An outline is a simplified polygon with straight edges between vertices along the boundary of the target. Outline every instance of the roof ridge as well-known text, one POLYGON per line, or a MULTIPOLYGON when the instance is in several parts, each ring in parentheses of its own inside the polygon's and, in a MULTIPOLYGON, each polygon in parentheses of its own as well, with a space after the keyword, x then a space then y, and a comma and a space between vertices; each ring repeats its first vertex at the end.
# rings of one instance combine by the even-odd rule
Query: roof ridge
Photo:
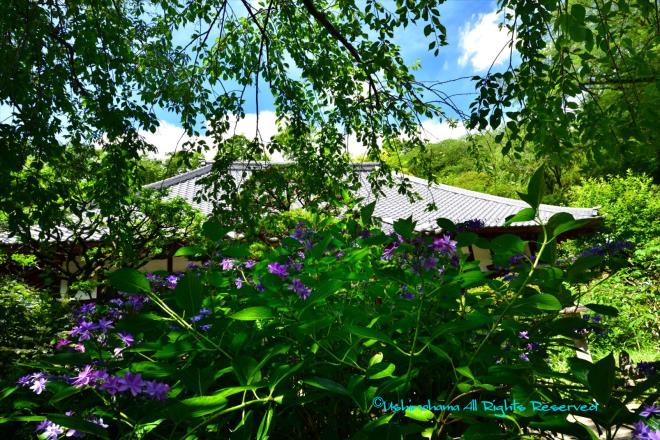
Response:
MULTIPOLYGON (((526 201, 479 192, 462 188, 439 183, 434 183, 424 179, 403 173, 396 173, 397 176, 402 176, 408 178, 410 181, 428 186, 434 186, 441 190, 443 190, 457 194, 464 195, 480 199, 489 201, 509 204, 513 206, 526 207, 530 206, 526 201)), ((577 210, 575 209, 590 210, 594 210, 594 207, 573 207, 545 204, 540 204, 540 207, 561 209, 563 210, 568 209, 577 210)))
MULTIPOLYGON (((186 171, 177 175, 142 186, 149 189, 159 189, 166 188, 197 177, 210 171, 215 161, 205 161, 205 165, 195 169, 186 171)), ((294 161, 233 161, 229 168, 230 171, 250 170, 259 169, 266 166, 281 165, 287 165, 295 163, 294 161)), ((370 170, 376 168, 379 164, 375 162, 351 162, 352 166, 362 171, 370 170)))

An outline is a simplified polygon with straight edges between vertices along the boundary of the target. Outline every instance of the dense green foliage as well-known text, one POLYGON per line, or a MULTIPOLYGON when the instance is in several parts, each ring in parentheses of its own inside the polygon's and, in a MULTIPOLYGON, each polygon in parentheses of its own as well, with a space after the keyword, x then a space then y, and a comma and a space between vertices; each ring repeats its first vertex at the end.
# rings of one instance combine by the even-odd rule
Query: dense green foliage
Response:
POLYGON ((496 139, 504 142, 504 150, 522 151, 531 147, 539 157, 548 156, 553 164, 566 164, 587 154, 592 167, 600 170, 600 174, 615 173, 623 167, 652 175, 657 181, 660 177, 658 125, 659 116, 657 104, 660 94, 658 89, 660 17, 657 2, 646 0, 544 1, 533 3, 523 0, 499 0, 499 5, 506 14, 506 26, 516 37, 511 42, 520 56, 521 63, 510 63, 505 73, 489 71, 485 76, 476 77, 478 97, 472 105, 471 127, 507 127, 496 139))
MULTIPOLYGON (((411 220, 398 221, 389 237, 370 225, 370 204, 351 220, 302 222, 279 246, 265 251, 258 261, 250 261, 249 244, 222 240, 227 230, 211 221, 204 226, 206 241, 179 250, 178 254, 195 258, 214 257, 208 264, 192 267, 184 275, 144 274, 124 268, 108 275, 112 285, 122 293, 108 305, 84 306, 75 312, 72 330, 53 356, 42 359, 17 386, 4 390, 5 422, 31 422, 49 419, 40 429, 66 431, 63 427, 108 438, 155 436, 169 438, 223 436, 247 438, 371 437, 389 434, 405 437, 476 438, 513 437, 539 430, 568 433, 587 439, 596 438, 586 426, 566 421, 564 415, 531 410, 530 401, 598 405, 598 411, 571 410, 591 419, 611 435, 614 428, 638 419, 621 404, 625 399, 654 397, 659 377, 646 369, 648 377, 632 389, 624 388, 611 354, 592 364, 572 357, 568 373, 553 371, 547 355, 570 345, 577 332, 594 326, 584 320, 559 313, 578 299, 568 287, 586 283, 599 273, 590 269, 601 263, 601 257, 583 257, 565 269, 555 265, 554 235, 581 225, 566 214, 557 214, 544 229, 536 259, 516 258, 527 243, 515 236, 504 235, 488 241, 471 232, 434 237, 415 237, 411 220), (513 276, 506 280, 488 278, 475 261, 470 263, 458 248, 474 243, 493 251, 496 263, 509 266, 513 276), (513 398, 527 407, 500 411, 466 407, 472 398, 498 402, 513 398), (452 409, 385 409, 384 404, 400 405, 402 399, 406 404, 459 405, 452 409), (17 401, 31 401, 34 405, 11 405, 10 395, 17 401)), ((524 197, 535 208, 541 199, 542 175, 537 172, 524 197)), ((609 305, 588 304, 594 312, 615 315, 617 310, 609 305)), ((533 217, 536 210, 528 208, 509 221, 533 217)), ((442 221, 449 232, 455 228, 447 221, 442 221)))
POLYGON ((600 206, 599 211, 604 217, 602 228, 598 234, 563 244, 564 249, 570 254, 585 249, 600 250, 608 243, 624 240, 633 244, 628 251, 617 256, 624 259, 608 269, 602 278, 587 288, 584 300, 611 304, 620 310, 619 316, 605 319, 610 330, 593 341, 593 347, 599 351, 618 349, 657 352, 657 342, 660 335, 660 289, 659 267, 660 235, 660 187, 652 183, 650 177, 635 175, 629 172, 626 176, 611 176, 607 178, 587 179, 572 189, 571 200, 577 206, 600 206))
POLYGON ((26 284, 3 275, 0 279, 0 376, 4 377, 15 372, 13 364, 18 360, 33 359, 36 355, 46 351, 53 337, 53 332, 65 322, 58 321, 58 317, 64 316, 59 303, 53 301, 52 296, 45 292, 32 288, 26 284))

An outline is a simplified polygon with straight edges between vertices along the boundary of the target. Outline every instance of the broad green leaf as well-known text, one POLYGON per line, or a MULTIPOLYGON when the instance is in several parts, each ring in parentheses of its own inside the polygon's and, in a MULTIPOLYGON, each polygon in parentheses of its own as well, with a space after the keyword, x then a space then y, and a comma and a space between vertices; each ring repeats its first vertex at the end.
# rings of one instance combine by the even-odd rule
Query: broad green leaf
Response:
POLYGON ((538 168, 530 180, 528 185, 526 194, 519 193, 520 198, 525 201, 536 211, 540 204, 545 191, 545 180, 544 176, 545 172, 545 168, 543 165, 538 168))
POLYGON ((461 374, 461 375, 474 381, 477 381, 467 365, 462 367, 458 367, 455 369, 457 373, 461 374))
POLYGON ((202 303, 205 295, 205 290, 198 276, 192 273, 187 273, 178 281, 173 293, 174 295, 175 301, 181 309, 185 311, 185 316, 188 317, 197 314, 202 307, 202 303))
POLYGON ((348 331, 352 334, 359 337, 387 342, 391 341, 390 340, 387 335, 382 332, 375 329, 358 326, 351 324, 347 326, 348 331))
POLYGON ((192 256, 203 255, 204 251, 201 247, 195 246, 187 246, 179 248, 174 255, 175 257, 180 256, 192 256))
POLYGON ((432 420, 435 416, 433 412, 427 409, 417 406, 413 409, 407 408, 404 413, 405 417, 419 421, 426 422, 432 420))
POLYGON ((274 316, 272 311, 270 308, 263 306, 256 306, 254 307, 250 307, 237 312, 230 316, 231 319, 246 321, 253 321, 263 319, 272 319, 274 316))
POLYGON ((456 226, 451 220, 444 218, 438 218, 436 222, 439 227, 444 231, 449 232, 455 232, 456 230, 456 226))
POLYGON ((393 363, 389 363, 385 364, 384 363, 380 363, 369 367, 367 370, 366 375, 369 379, 375 380, 384 378, 391 377, 396 368, 393 363))
POLYGON ((498 253, 511 254, 516 254, 524 252, 526 242, 519 237, 515 235, 511 234, 503 234, 498 236, 491 241, 491 249, 498 253))
POLYGON ((404 219, 400 219, 396 220, 393 224, 393 228, 395 232, 399 234, 404 238, 408 240, 412 239, 412 235, 414 230, 415 223, 412 218, 412 216, 404 219))
POLYGON ((375 208, 376 203, 375 201, 373 202, 368 204, 364 206, 360 209, 360 215, 362 223, 362 225, 367 225, 371 224, 371 221, 373 213, 375 208))
POLYGON ((348 396, 349 394, 348 390, 342 385, 332 380, 324 378, 318 377, 311 377, 302 381, 304 383, 310 385, 310 386, 337 394, 348 396))
POLYGON ((589 390, 594 397, 600 404, 604 405, 609 401, 615 378, 615 361, 612 353, 597 362, 592 366, 587 376, 589 388, 589 390))
POLYGON ((204 235, 213 241, 219 241, 223 239, 228 231, 227 229, 223 227, 218 223, 212 220, 209 220, 202 225, 202 228, 204 235))
POLYGON ((591 303, 586 305, 586 307, 595 312, 603 315, 616 317, 619 313, 618 309, 614 307, 606 305, 596 304, 591 303))
POLYGON ((514 223, 521 222, 525 222, 534 220, 536 216, 536 211, 532 208, 525 208, 513 215, 506 218, 504 225, 508 226, 514 223))
POLYGON ((538 294, 525 298, 521 300, 516 303, 515 308, 532 307, 541 310, 554 311, 558 311, 562 309, 562 306, 558 299, 553 295, 549 294, 538 294))
POLYGON ((113 287, 119 291, 122 291, 130 293, 142 293, 150 291, 150 284, 144 274, 134 269, 127 268, 123 268, 108 274, 108 280, 113 287))

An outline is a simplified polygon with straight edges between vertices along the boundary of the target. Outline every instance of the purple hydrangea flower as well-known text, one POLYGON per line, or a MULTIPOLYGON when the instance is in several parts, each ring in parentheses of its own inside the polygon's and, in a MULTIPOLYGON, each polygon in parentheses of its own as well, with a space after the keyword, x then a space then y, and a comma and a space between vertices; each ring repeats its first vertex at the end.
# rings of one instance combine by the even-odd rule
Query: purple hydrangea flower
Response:
POLYGON ((521 360, 528 362, 529 360, 528 353, 525 352, 523 353, 519 356, 521 360))
POLYGON ((167 384, 154 381, 144 381, 144 393, 148 395, 148 396, 157 400, 165 400, 170 389, 170 386, 167 384))
POLYGON ((297 272, 301 272, 303 267, 303 263, 301 262, 293 262, 288 265, 289 267, 297 272))
POLYGON ((655 368, 655 364, 652 362, 639 362, 636 367, 638 371, 642 374, 646 376, 650 376, 654 375, 656 371, 655 368))
POLYGON ((528 332, 529 331, 522 331, 518 333, 518 337, 522 339, 529 339, 528 332))
POLYGON ((277 275, 281 277, 285 277, 288 276, 287 268, 286 266, 276 262, 274 263, 269 263, 267 267, 269 272, 273 274, 277 275))
POLYGON ((120 298, 114 298, 110 300, 109 299, 109 303, 118 307, 121 307, 124 303, 124 301, 120 298))
POLYGON ((264 292, 266 289, 262 282, 261 283, 261 279, 260 282, 255 285, 255 289, 259 292, 264 292))
POLYGON ((223 270, 230 270, 234 268, 234 260, 229 258, 223 258, 221 262, 221 266, 223 270))
POLYGON ((76 344, 73 345, 74 350, 79 352, 81 353, 85 353, 86 351, 84 344, 80 343, 76 344))
POLYGON ((134 337, 129 333, 119 332, 117 335, 127 348, 133 345, 134 341, 134 337))
POLYGON ((94 313, 96 306, 94 303, 88 303, 83 305, 78 308, 78 309, 73 311, 73 315, 76 316, 81 316, 90 314, 94 313))
POLYGON ((90 365, 86 365, 71 382, 71 384, 78 388, 82 387, 86 385, 89 385, 92 380, 95 376, 95 371, 90 365))
POLYGON ((55 347, 55 349, 60 349, 70 344, 71 342, 70 340, 63 338, 65 339, 60 339, 56 342, 55 347))
POLYGON ((402 292, 401 297, 407 300, 411 300, 414 299, 415 295, 411 292, 409 290, 408 286, 404 285, 402 287, 402 292))
POLYGON ((646 439, 650 433, 650 429, 641 421, 639 421, 633 424, 633 436, 634 436, 639 439, 646 439))
POLYGON ((119 392, 129 391, 133 396, 137 396, 142 391, 143 383, 141 374, 126 373, 123 377, 119 379, 119 392))
POLYGON ((113 396, 120 391, 121 381, 119 377, 115 376, 108 376, 105 380, 103 384, 100 385, 100 388, 108 393, 113 396))
POLYGON ((432 269, 436 267, 438 263, 438 259, 432 256, 429 256, 429 257, 425 259, 423 265, 424 269, 428 270, 432 269))
POLYGON ((212 314, 211 310, 210 310, 206 308, 203 308, 199 310, 198 314, 203 317, 207 317, 211 315, 212 314))
POLYGON ((485 227, 484 221, 479 219, 471 219, 458 224, 457 225, 457 232, 471 232, 479 230, 485 227))
POLYGON ((592 317, 592 322, 597 323, 601 322, 602 320, 602 316, 598 314, 597 314, 592 317))
POLYGON ((49 381, 44 377, 41 377, 33 379, 32 384, 30 388, 34 393, 38 395, 42 393, 46 388, 46 383, 49 381))
POLYGON ((383 260, 391 260, 392 257, 394 252, 399 247, 399 243, 395 242, 393 242, 386 246, 383 252, 383 254, 381 258, 383 260))
POLYGON ((194 315, 189 318, 189 320, 192 324, 193 323, 200 321, 202 318, 202 316, 200 315, 194 315))
POLYGON ((236 277, 238 278, 235 278, 235 285, 237 289, 241 289, 243 285, 243 281, 240 277, 236 277))
POLYGON ((516 266, 520 264, 524 261, 524 255, 520 254, 516 255, 514 255, 510 257, 509 257, 508 261, 511 266, 516 266))
POLYGON ((189 262, 186 266, 187 269, 189 270, 193 270, 198 268, 199 267, 197 263, 193 262, 189 262))
POLYGON ((47 419, 43 419, 38 425, 35 430, 36 431, 41 431, 43 430, 52 423, 52 422, 47 419))
POLYGON ((105 333, 110 329, 114 328, 112 319, 111 321, 105 318, 101 318, 96 325, 96 328, 104 333, 105 333))
POLYGON ((90 322, 84 320, 80 320, 77 325, 73 327, 71 331, 69 332, 71 336, 77 336, 80 341, 91 340, 91 331, 96 330, 96 325, 90 322))
POLYGON ((108 428, 109 426, 108 424, 104 423, 103 418, 98 417, 91 417, 90 419, 89 417, 89 422, 93 423, 102 427, 103 428, 108 428))
POLYGON ((433 242, 430 247, 435 251, 451 256, 456 252, 456 248, 457 242, 451 239, 450 235, 445 235, 442 237, 438 237, 434 238, 433 242))
POLYGON ((304 285, 302 281, 298 279, 294 279, 292 283, 288 287, 289 289, 294 291, 300 298, 304 300, 308 298, 310 296, 311 290, 307 287, 304 285))
POLYGON ((644 417, 648 417, 655 414, 660 414, 660 407, 659 407, 654 404, 650 405, 652 406, 646 406, 642 412, 641 411, 640 416, 644 417))
POLYGON ((178 281, 178 277, 177 276, 172 274, 165 277, 165 282, 167 283, 166 285, 168 289, 175 289, 178 281))
POLYGON ((245 267, 248 269, 250 269, 256 265, 256 262, 250 259, 248 259, 245 263, 245 267))
POLYGON ((48 424, 42 433, 44 439, 47 440, 54 440, 58 439, 58 436, 64 433, 64 429, 59 425, 52 423, 48 424))
POLYGON ((367 228, 360 233, 360 236, 362 239, 366 239, 370 237, 371 235, 370 231, 367 228))
POLYGON ((533 351, 537 350, 540 346, 538 343, 534 342, 529 342, 531 343, 526 344, 526 349, 529 351, 533 351))
POLYGON ((198 326, 198 329, 205 332, 210 330, 212 326, 211 324, 203 324, 198 326))

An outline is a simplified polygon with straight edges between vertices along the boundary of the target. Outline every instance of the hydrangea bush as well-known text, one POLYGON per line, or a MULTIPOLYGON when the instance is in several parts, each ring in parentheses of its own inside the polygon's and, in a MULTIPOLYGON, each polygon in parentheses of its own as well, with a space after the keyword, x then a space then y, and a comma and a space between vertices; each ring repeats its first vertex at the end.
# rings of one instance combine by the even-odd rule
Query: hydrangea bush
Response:
MULTIPOLYGON (((617 377, 612 354, 593 363, 572 357, 568 373, 554 370, 548 360, 551 353, 571 344, 594 320, 559 313, 577 302, 569 285, 588 282, 601 256, 582 256, 564 268, 555 264, 555 236, 582 225, 568 214, 558 214, 544 225, 535 258, 524 256, 525 240, 505 234, 489 241, 444 219, 438 222, 446 232, 435 237, 415 235, 412 219, 396 221, 392 234, 385 234, 371 223, 372 204, 367 206, 354 218, 298 224, 291 234, 257 259, 249 253, 250 243, 224 241, 225 229, 209 221, 205 226, 207 242, 178 250, 194 261, 185 273, 143 273, 125 268, 109 273, 109 282, 119 293, 105 304, 85 304, 76 310, 53 355, 33 364, 15 384, 0 393, 6 427, 28 426, 44 439, 88 435, 106 438, 374 438, 378 436, 417 438, 517 438, 542 432, 568 433, 581 438, 598 438, 587 426, 566 419, 566 414, 517 409, 501 414, 479 408, 466 409, 470 401, 572 403, 598 404, 598 412, 571 412, 591 419, 611 436, 620 425, 632 426, 641 418, 624 407, 635 398, 652 405, 657 397, 657 375, 652 367, 633 388, 617 377), (508 279, 488 275, 460 249, 473 244, 492 251, 495 264, 508 269, 508 279), (410 409, 388 412, 378 402, 409 404, 455 405, 455 410, 410 409)), ((526 199, 532 207, 511 218, 509 222, 533 220, 541 197, 533 179, 526 199)), ((595 314, 616 314, 608 305, 589 304, 595 314)))

